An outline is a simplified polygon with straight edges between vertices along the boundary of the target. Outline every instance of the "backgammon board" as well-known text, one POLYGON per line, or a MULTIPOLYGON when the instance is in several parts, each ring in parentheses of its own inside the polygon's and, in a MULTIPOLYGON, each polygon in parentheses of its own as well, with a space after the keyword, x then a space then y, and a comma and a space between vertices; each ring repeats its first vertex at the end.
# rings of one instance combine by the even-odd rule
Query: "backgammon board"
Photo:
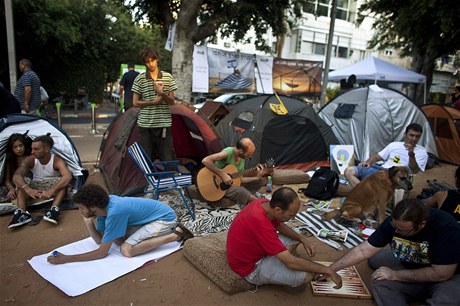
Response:
MULTIPOLYGON (((342 288, 338 289, 334 289, 335 283, 329 279, 320 282, 316 281, 311 281, 311 286, 313 291, 313 295, 322 296, 329 296, 347 298, 372 299, 372 296, 361 278, 355 266, 350 266, 352 267, 345 268, 337 272, 342 278, 342 288)), ((329 266, 332 262, 322 262, 318 261, 317 263, 329 266)))

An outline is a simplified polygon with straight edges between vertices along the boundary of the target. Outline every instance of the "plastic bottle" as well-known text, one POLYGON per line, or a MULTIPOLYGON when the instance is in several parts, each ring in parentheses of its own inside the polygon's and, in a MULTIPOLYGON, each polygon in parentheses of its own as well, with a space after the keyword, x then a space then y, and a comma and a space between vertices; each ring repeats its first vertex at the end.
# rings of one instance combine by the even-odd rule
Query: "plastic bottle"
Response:
POLYGON ((271 193, 272 191, 272 177, 270 176, 267 177, 266 191, 267 193, 271 193))

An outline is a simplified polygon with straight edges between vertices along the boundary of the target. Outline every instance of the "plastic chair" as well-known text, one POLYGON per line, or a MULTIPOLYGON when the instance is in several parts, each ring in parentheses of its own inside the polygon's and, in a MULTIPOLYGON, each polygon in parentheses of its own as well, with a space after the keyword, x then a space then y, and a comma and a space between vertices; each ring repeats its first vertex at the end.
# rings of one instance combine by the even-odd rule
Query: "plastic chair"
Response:
POLYGON ((141 145, 135 142, 128 149, 128 151, 131 156, 143 173, 148 183, 148 184, 144 190, 145 193, 152 193, 155 200, 158 200, 160 193, 165 191, 172 190, 178 191, 183 201, 185 206, 193 220, 195 220, 195 206, 193 201, 191 198, 187 188, 192 185, 192 176, 189 174, 184 174, 179 171, 178 166, 178 161, 168 161, 152 162, 141 145), (171 169, 172 167, 176 171, 166 171, 166 169, 171 169), (187 198, 191 201, 189 206, 187 198), (184 188, 187 195, 187 197, 184 194, 184 188))

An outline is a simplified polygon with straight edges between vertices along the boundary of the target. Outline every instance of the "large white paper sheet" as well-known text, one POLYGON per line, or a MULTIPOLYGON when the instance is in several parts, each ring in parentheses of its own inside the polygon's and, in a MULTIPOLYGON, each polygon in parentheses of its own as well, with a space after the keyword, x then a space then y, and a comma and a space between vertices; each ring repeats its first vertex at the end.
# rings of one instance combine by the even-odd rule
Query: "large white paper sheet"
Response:
MULTIPOLYGON (((36 256, 28 261, 32 268, 44 278, 70 296, 77 296, 87 292, 132 271, 153 260, 158 260, 180 249, 180 242, 171 242, 160 247, 150 252, 132 258, 128 258, 121 255, 119 246, 113 244, 107 257, 102 259, 90 261, 54 265, 47 262, 47 258, 52 252, 36 256)), ((67 255, 77 254, 91 251, 99 247, 90 237, 79 241, 75 242, 59 248, 55 250, 67 255)))

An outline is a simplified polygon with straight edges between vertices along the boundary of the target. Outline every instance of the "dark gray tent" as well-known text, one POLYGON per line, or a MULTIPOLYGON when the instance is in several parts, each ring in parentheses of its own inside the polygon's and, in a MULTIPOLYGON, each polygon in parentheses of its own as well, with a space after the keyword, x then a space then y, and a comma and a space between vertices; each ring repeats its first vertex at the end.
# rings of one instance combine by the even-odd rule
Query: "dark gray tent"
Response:
POLYGON ((359 161, 365 161, 369 156, 382 150, 385 146, 394 141, 402 141, 405 128, 411 123, 419 123, 423 128, 423 133, 419 143, 430 153, 437 156, 436 146, 432 131, 425 115, 409 98, 398 92, 390 89, 381 88, 375 85, 371 85, 367 88, 359 88, 348 91, 332 100, 321 109, 318 114, 332 129, 340 144, 347 145, 354 145, 355 158, 359 161))
POLYGON ((280 104, 275 95, 263 95, 243 100, 234 106, 229 114, 220 121, 216 128, 220 136, 224 146, 233 146, 240 138, 247 137, 252 139, 256 147, 256 151, 248 163, 249 168, 270 158, 274 158, 277 168, 296 168, 305 170, 317 165, 328 165, 329 145, 338 143, 330 127, 319 118, 311 105, 292 97, 279 96, 289 113, 285 115, 278 115, 270 109, 270 104, 280 104))

